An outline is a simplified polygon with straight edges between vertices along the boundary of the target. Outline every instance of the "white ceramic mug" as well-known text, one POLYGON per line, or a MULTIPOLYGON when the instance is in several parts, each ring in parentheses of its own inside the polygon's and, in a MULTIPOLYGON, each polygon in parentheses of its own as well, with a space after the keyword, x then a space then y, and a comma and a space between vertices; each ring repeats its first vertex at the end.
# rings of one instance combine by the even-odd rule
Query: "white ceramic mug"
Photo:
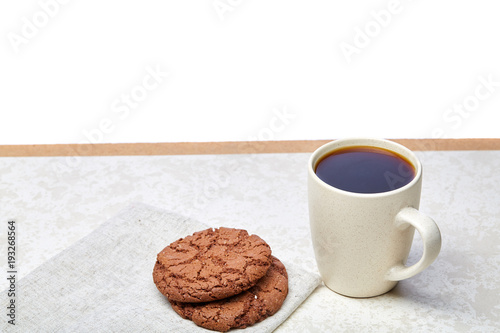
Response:
POLYGON ((431 218, 418 211, 420 199, 422 178, 422 166, 415 154, 404 146, 391 141, 381 139, 353 138, 333 141, 322 146, 313 153, 308 163, 308 192, 310 223, 313 244, 318 268, 326 286, 340 294, 353 297, 370 297, 382 294, 392 289, 399 281, 413 276, 428 267, 437 257, 441 247, 441 236, 438 226, 431 218), (404 157, 414 166, 415 176, 411 182, 404 186, 394 190, 380 193, 355 193, 335 188, 322 181, 315 173, 316 166, 323 156, 328 155, 337 149, 352 146, 365 146, 383 148, 394 152, 404 157), (405 266, 413 239, 415 228, 420 232, 424 247, 422 258, 412 266, 405 266))

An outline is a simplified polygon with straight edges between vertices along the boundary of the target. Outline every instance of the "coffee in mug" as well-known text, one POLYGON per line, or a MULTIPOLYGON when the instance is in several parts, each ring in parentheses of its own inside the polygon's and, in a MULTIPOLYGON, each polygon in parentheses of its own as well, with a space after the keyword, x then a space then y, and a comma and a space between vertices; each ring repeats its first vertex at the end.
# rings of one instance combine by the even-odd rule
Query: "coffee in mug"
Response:
POLYGON ((415 176, 415 167, 403 156, 389 150, 375 147, 363 146, 354 146, 335 150, 320 159, 315 166, 315 173, 324 182, 334 187, 347 191, 359 193, 377 193, 390 191, 404 186, 410 182, 415 176))

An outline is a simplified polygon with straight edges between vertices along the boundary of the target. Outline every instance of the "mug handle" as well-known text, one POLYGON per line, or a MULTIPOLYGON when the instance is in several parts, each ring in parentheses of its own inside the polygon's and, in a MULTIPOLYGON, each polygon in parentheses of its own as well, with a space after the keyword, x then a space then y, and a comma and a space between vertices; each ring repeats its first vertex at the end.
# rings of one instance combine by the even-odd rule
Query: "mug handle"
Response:
POLYGON ((390 268, 386 275, 386 279, 392 281, 400 281, 411 277, 419 273, 425 269, 435 260, 439 253, 441 248, 441 233, 436 223, 431 218, 412 207, 405 207, 396 215, 395 224, 398 229, 403 230, 412 225, 417 229, 421 236, 423 243, 423 254, 420 260, 412 266, 405 266, 403 263, 390 268))

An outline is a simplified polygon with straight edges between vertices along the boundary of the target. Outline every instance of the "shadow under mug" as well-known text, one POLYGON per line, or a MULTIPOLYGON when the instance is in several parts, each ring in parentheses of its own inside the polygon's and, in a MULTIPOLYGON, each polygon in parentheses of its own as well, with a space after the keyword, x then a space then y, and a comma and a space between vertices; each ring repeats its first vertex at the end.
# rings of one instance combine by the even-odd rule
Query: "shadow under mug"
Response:
POLYGON ((367 138, 351 138, 337 140, 326 144, 317 149, 311 156, 308 163, 308 196, 311 233, 318 269, 326 286, 337 293, 352 297, 371 297, 385 293, 395 287, 398 281, 412 277, 429 266, 438 256, 441 246, 441 235, 438 227, 432 219, 418 210, 420 200, 422 179, 422 166, 416 155, 404 146, 388 140, 367 138), (356 146, 364 146, 381 148, 397 153, 409 161, 415 167, 415 176, 411 182, 395 190, 378 193, 355 193, 336 188, 322 181, 315 173, 316 164, 325 156, 338 149, 356 146), (420 233, 423 243, 423 254, 420 260, 412 266, 405 266, 410 250, 415 228, 420 233))

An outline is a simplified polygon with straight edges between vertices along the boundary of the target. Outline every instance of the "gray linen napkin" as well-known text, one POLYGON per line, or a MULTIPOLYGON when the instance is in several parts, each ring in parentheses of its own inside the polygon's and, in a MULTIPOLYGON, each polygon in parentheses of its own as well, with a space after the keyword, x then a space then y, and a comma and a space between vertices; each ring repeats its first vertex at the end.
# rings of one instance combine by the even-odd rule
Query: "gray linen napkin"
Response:
MULTIPOLYGON (((170 243, 176 240, 209 227, 199 222, 170 212, 142 204, 134 204, 106 222, 93 232, 69 248, 45 263, 24 278, 18 281, 17 288, 19 292, 16 303, 16 323, 15 327, 7 323, 7 316, 0 323, 0 332, 16 331, 21 332, 210 332, 181 317, 174 312, 166 299, 156 288, 152 279, 152 272, 157 253, 170 243)), ((284 261, 289 277, 289 293, 281 309, 273 316, 255 325, 244 330, 244 332, 270 332, 277 328, 308 296, 320 283, 320 277, 284 261)), ((1 295, 1 304, 8 304, 7 292, 1 295)))

